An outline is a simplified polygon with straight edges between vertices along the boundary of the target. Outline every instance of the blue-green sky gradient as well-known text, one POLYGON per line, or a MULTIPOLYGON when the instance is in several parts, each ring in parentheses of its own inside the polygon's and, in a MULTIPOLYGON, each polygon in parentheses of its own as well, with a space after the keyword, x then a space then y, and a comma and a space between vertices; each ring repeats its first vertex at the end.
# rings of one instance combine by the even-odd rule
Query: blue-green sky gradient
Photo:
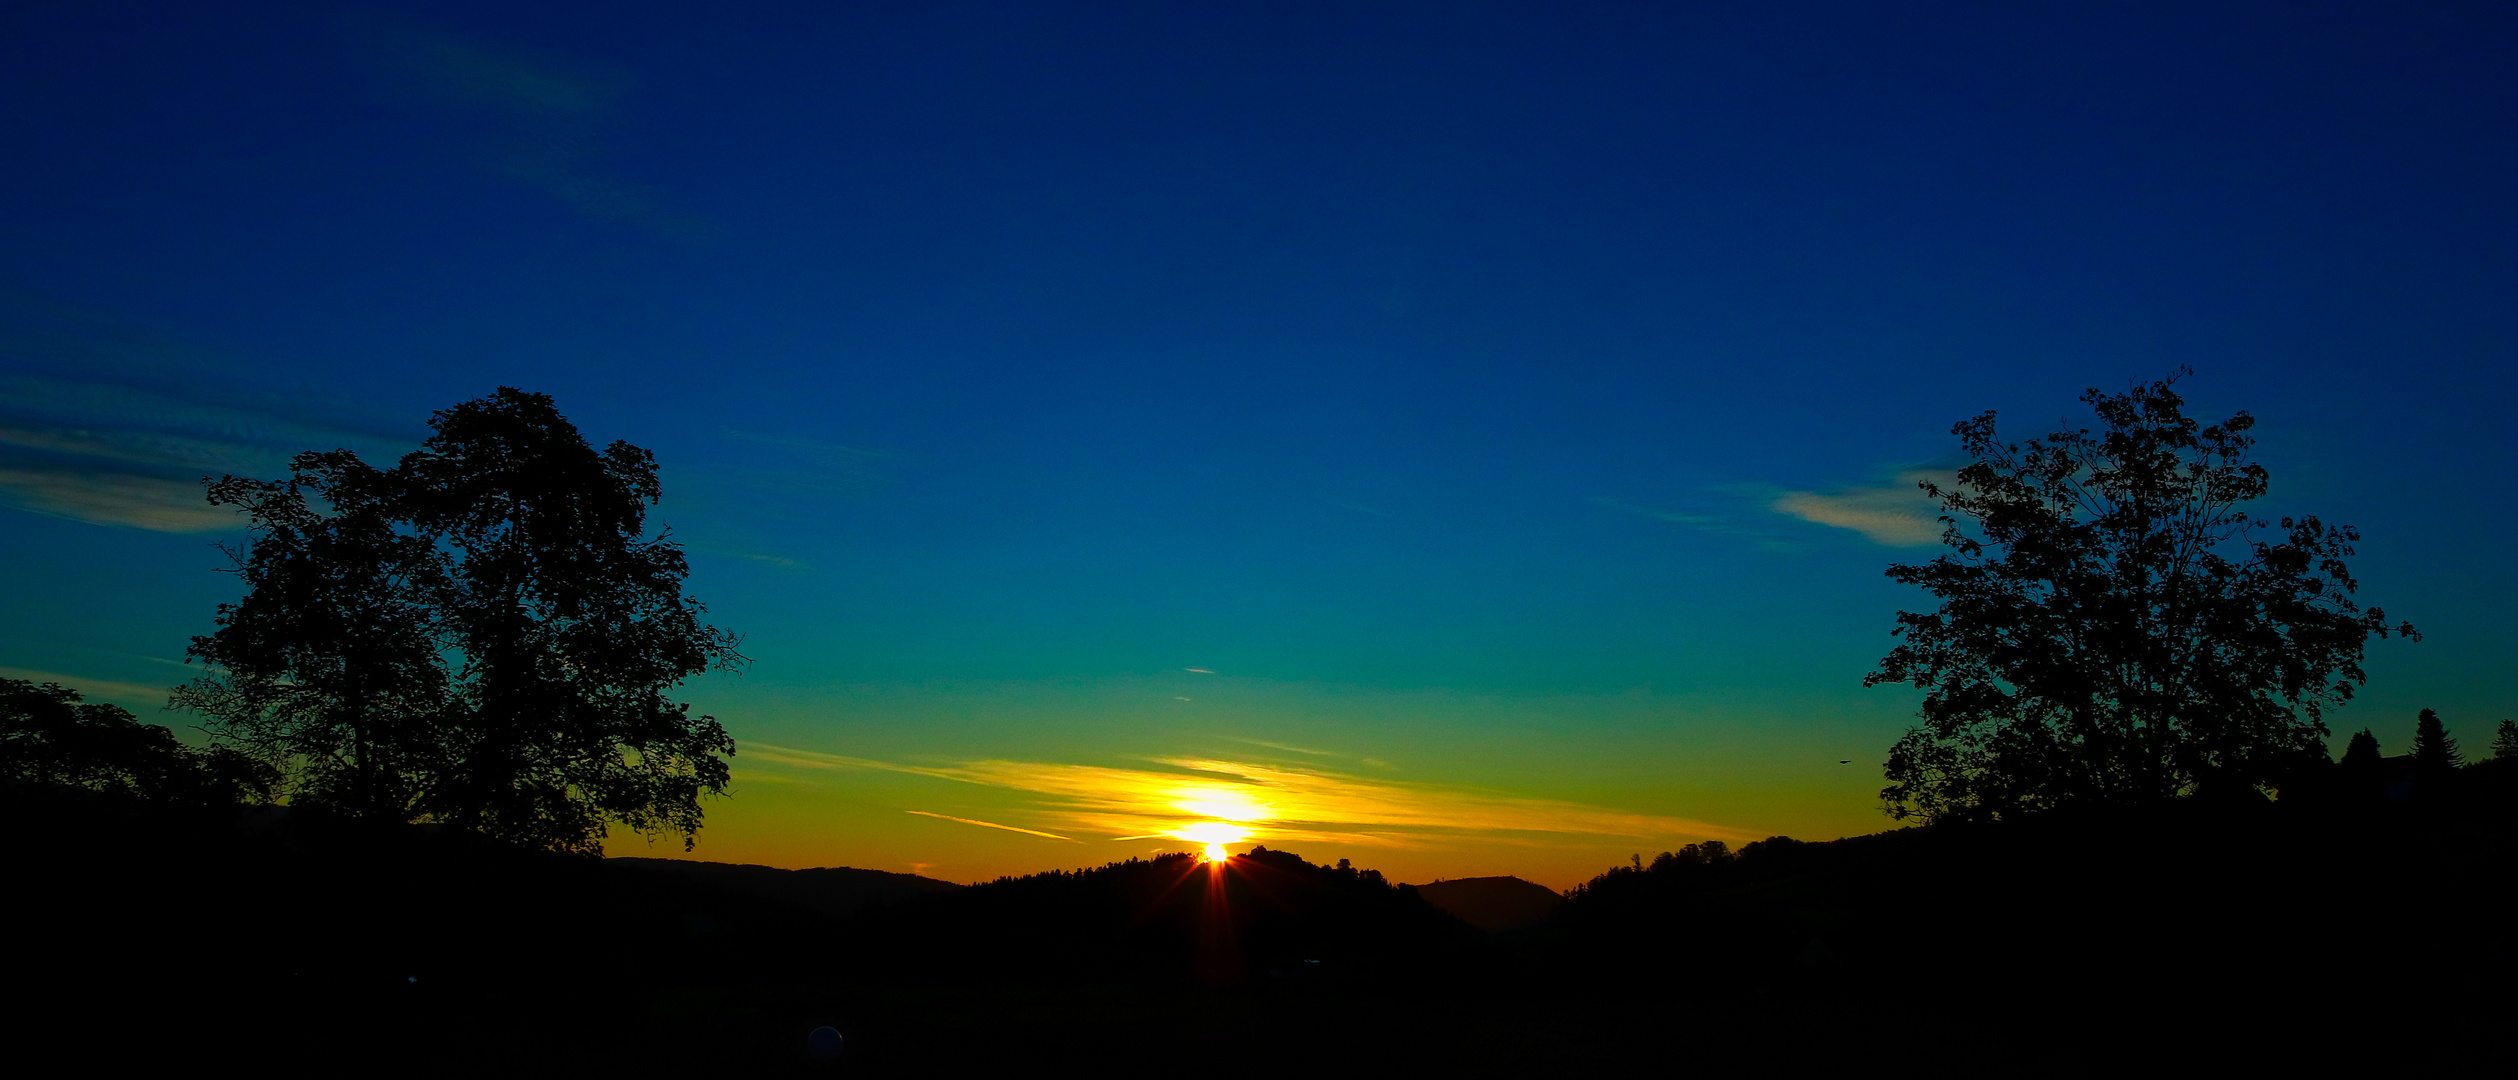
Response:
POLYGON ((649 446, 666 468, 662 519, 694 554, 691 586, 757 662, 689 689, 745 742, 735 799, 713 805, 702 857, 909 869, 960 879, 1095 861, 1165 845, 1079 832, 1072 796, 968 778, 979 761, 1181 774, 1180 760, 1295 768, 1341 798, 1411 800, 1461 824, 1349 823, 1284 846, 1422 878, 1508 872, 1563 886, 1623 857, 1710 836, 1835 836, 1877 829, 1878 762, 1914 707, 1910 691, 1859 687, 1907 593, 1880 576, 1888 561, 1931 554, 1911 480, 1954 465, 1951 422, 1993 408, 2022 435, 2082 422, 2073 398, 2189 366, 2195 412, 2253 411, 2280 512, 2360 525, 2363 595, 2428 635, 2372 649, 2368 690, 2336 723, 2401 749, 2418 707, 2436 707, 2472 747, 2518 705, 2511 422, 2518 279, 2518 16, 2493 5, 973 5, 132 4, 35 2, 0 10, 0 565, 0 673, 62 679, 156 715, 186 643, 236 589, 212 543, 241 536, 197 498, 204 472, 277 473, 289 452, 340 445, 391 456, 424 435, 427 412, 508 384, 552 394, 591 439, 649 446))

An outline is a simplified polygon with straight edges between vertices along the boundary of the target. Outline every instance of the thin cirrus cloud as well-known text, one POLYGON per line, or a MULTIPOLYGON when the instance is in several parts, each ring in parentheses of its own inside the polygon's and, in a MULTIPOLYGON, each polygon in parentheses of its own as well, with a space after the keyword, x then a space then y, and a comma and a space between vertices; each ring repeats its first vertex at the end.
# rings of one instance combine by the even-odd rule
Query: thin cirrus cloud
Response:
POLYGON ((1944 526, 1938 521, 1939 505, 1918 486, 1927 481, 1947 487, 1954 483, 1954 473, 1944 470, 1907 470, 1886 486, 1845 488, 1827 492, 1787 491, 1776 496, 1768 506, 1775 512, 1817 524, 1850 530, 1877 544, 1894 547, 1929 547, 1941 542, 1944 526))
POLYGON ((779 542, 761 534, 727 529, 728 522, 767 519, 805 519, 831 503, 853 503, 874 498, 897 483, 907 456, 897 451, 865 448, 803 437, 726 429, 715 443, 668 469, 666 486, 676 504, 694 510, 691 548, 789 570, 810 570, 808 561, 795 555, 759 550, 779 542))
POLYGON ((909 814, 965 824, 1036 836, 1054 840, 1074 842, 1073 838, 1038 830, 1034 830, 976 819, 960 817, 915 809, 904 811, 909 814))
POLYGON ((1696 531, 1730 536, 1768 551, 1790 551, 1799 546, 1777 534, 1757 505, 1769 490, 1739 485, 1726 485, 1693 498, 1689 509, 1665 509, 1604 497, 1594 497, 1590 502, 1602 508, 1696 531))
POLYGON ((207 505, 201 480, 221 473, 277 478, 296 452, 348 447, 370 455, 394 456, 413 444, 371 425, 335 419, 345 408, 243 386, 230 376, 207 376, 206 358, 88 314, 16 295, 0 297, 0 506, 95 524, 174 533, 214 532, 242 527, 235 510, 207 505))
MULTIPOLYGON (((1202 758, 1150 758, 1151 769, 999 760, 976 761, 946 766, 916 766, 782 747, 746 743, 744 757, 788 767, 822 770, 868 769, 901 773, 1029 794, 1040 825, 1075 832, 1098 832, 1115 841, 1163 837, 1204 840, 1229 832, 1232 839, 1328 841, 1397 848, 1429 848, 1464 839, 1528 841, 1555 834, 1650 839, 1754 839, 1751 832, 1696 820, 1637 813, 1565 801, 1360 777, 1317 768, 1202 758)), ((970 824, 1015 828, 973 819, 970 824)))
POLYGON ((541 191, 585 216, 634 224, 661 236, 698 240, 711 233, 711 225, 699 217, 674 211, 649 187, 621 177, 605 166, 605 129, 616 122, 631 82, 620 75, 465 39, 414 23, 372 14, 350 18, 347 26, 368 60, 386 78, 431 105, 457 108, 488 120, 495 133, 482 144, 480 162, 487 170, 541 191))
POLYGON ((1745 532, 1734 515, 1711 513, 1662 510, 1604 497, 1596 497, 1591 500, 1595 505, 1630 514, 1707 531, 1726 532, 1745 532))
POLYGON ((1283 743, 1264 740, 1241 738, 1233 738, 1231 741, 1287 752, 1320 757, 1335 757, 1344 756, 1332 751, 1309 748, 1283 743))
POLYGON ((831 499, 860 498, 893 483, 901 455, 896 451, 862 448, 822 440, 728 429, 722 433, 727 442, 745 453, 716 469, 725 480, 783 495, 831 499))
POLYGON ((91 704, 118 701, 138 703, 142 706, 165 702, 171 686, 78 676, 43 670, 0 666, 0 678, 18 679, 30 682, 58 684, 80 692, 84 701, 91 704))

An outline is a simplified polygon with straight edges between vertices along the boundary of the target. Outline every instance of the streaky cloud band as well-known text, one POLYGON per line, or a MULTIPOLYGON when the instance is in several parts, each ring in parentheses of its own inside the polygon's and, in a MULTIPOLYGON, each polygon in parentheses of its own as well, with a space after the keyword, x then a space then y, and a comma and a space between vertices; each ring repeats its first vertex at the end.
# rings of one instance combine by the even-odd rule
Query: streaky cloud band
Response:
POLYGON ((917 766, 783 747, 746 743, 742 754, 752 760, 803 768, 879 770, 1015 791, 1038 797, 1036 812, 1052 827, 1101 832, 1113 840, 1171 835, 1194 822, 1228 822, 1259 839, 1331 840, 1390 847, 1438 845, 1445 837, 1503 839, 1552 835, 1610 836, 1640 839, 1755 839, 1753 832, 1697 820, 1631 812, 1570 802, 1428 784, 1367 778, 1320 769, 1203 758, 1155 758, 1152 763, 1175 771, 988 759, 946 766, 917 766))

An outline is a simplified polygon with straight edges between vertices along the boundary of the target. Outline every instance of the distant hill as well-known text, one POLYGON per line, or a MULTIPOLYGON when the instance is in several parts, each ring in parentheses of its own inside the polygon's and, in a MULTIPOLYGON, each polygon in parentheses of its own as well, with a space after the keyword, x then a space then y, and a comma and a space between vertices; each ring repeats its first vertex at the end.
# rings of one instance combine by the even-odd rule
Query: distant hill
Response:
POLYGON ((962 889, 960 884, 914 875, 844 867, 793 870, 757 865, 636 857, 606 858, 605 864, 643 874, 674 875, 708 885, 801 906, 841 920, 867 907, 890 904, 923 896, 962 889))
POLYGON ((1413 886, 1427 902, 1482 930, 1506 931, 1540 923, 1565 900, 1548 888, 1513 876, 1492 876, 1440 881, 1413 886))

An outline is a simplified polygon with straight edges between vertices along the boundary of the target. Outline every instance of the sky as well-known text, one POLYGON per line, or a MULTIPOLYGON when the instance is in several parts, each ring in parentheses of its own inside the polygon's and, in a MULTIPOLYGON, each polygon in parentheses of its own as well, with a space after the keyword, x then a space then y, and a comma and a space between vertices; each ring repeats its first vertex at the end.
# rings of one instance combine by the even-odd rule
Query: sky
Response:
MULTIPOLYGON (((1989 409, 2020 436, 2091 423, 2075 400, 2189 367, 2192 413, 2252 412, 2274 493, 2262 509, 2358 525, 2360 595, 2426 635, 2371 646, 2366 689, 2332 721, 2400 753, 2426 706, 2474 751, 2518 704, 2511 391, 2518 390, 2518 12, 2488 4, 1554 4, 143 4, 30 0, 0 12, 0 566, 0 676, 57 680, 160 721, 187 643, 239 589, 216 545, 247 537, 199 496, 203 474, 281 475, 292 452, 345 446, 382 461, 425 438, 428 413, 509 385, 550 394, 591 440, 649 447, 664 468, 660 520, 693 556, 689 587, 754 662, 683 688, 739 739, 732 796, 710 802, 696 857, 787 866, 851 865, 970 881, 1231 840, 1381 868, 1399 881, 1509 873, 1563 888, 1628 858, 1698 841, 1878 832, 1880 763, 1918 695, 1860 684, 1919 595, 1882 572, 1935 551, 1916 480, 1959 463, 1951 424, 1989 409)), ((613 854, 679 854, 625 835, 613 854)))

